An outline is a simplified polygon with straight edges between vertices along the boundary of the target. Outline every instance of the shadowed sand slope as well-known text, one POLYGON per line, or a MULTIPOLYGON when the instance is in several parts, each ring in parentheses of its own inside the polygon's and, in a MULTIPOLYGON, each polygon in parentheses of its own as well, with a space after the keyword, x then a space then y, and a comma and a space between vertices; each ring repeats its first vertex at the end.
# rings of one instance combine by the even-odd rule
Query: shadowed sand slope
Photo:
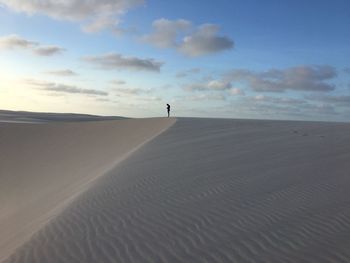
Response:
POLYGON ((350 125, 319 123, 193 119, 179 119, 173 126, 125 160, 72 202, 66 209, 9 258, 7 262, 197 262, 350 262, 350 125))
POLYGON ((13 249, 20 245, 33 233, 39 229, 51 218, 55 215, 76 196, 86 189, 97 178, 112 168, 117 163, 138 147, 158 134, 171 125, 175 119, 147 119, 68 123, 34 124, 12 123, 0 123, 0 130, 0 261, 11 253, 13 249))

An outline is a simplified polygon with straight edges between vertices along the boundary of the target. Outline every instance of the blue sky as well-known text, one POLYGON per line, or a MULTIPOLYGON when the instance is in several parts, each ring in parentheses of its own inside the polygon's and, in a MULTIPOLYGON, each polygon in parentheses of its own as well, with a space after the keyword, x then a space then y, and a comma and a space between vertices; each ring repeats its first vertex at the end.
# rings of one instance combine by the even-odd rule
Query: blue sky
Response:
POLYGON ((46 0, 40 1, 0 0, 0 108, 16 110, 70 112, 138 117, 164 116, 166 103, 171 103, 174 116, 187 116, 237 118, 283 119, 350 121, 350 35, 347 30, 350 23, 350 2, 343 0, 328 1, 224 0, 210 1, 188 0, 171 1, 149 0, 46 0))

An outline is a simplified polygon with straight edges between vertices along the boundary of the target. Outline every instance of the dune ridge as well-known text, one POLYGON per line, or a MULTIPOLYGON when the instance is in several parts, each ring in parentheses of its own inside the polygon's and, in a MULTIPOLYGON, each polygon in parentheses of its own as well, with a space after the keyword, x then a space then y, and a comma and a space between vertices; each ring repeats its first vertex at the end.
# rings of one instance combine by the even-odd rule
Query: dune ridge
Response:
POLYGON ((44 123, 39 124, 17 123, 0 123, 0 253, 0 262, 9 256, 15 249, 26 241, 34 233, 44 226, 49 220, 53 218, 76 197, 91 186, 94 181, 140 147, 168 128, 174 123, 176 119, 154 118, 152 119, 129 119, 113 121, 82 122, 76 123, 44 123))
POLYGON ((56 217, 4 262, 9 263, 34 262, 38 263, 85 262, 244 262, 316 262, 350 262, 350 177, 350 124, 306 122, 200 119, 180 119, 173 126, 130 156, 102 177, 91 187, 79 196, 56 217))
POLYGON ((114 120, 127 119, 119 116, 102 116, 86 114, 66 113, 61 113, 39 112, 16 111, 4 110, 0 110, 0 122, 21 123, 35 123, 58 122, 68 122, 91 121, 101 121, 114 120))

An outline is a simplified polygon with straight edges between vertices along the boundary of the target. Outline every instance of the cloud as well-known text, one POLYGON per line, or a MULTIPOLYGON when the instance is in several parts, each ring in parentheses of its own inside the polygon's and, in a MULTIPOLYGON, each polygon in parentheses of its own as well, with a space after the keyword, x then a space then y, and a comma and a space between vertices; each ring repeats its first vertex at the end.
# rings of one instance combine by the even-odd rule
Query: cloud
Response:
POLYGON ((232 86, 230 82, 226 82, 218 80, 213 80, 209 82, 207 86, 209 88, 207 89, 216 90, 226 90, 231 88, 232 86))
POLYGON ((330 105, 305 104, 297 107, 288 105, 278 104, 255 104, 257 105, 252 105, 247 108, 249 110, 256 113, 261 114, 265 116, 270 116, 274 118, 278 117, 280 118, 284 118, 292 116, 295 117, 303 119, 306 117, 310 118, 314 120, 317 116, 321 116, 323 120, 325 115, 333 116, 338 114, 334 108, 330 105))
POLYGON ((350 67, 347 67, 343 69, 344 72, 350 74, 350 67))
POLYGON ((48 45, 50 46, 43 46, 39 43, 34 41, 27 40, 17 35, 10 35, 6 36, 0 37, 0 49, 20 49, 29 50, 33 52, 35 54, 41 56, 50 56, 61 53, 66 50, 65 49, 58 46, 48 45))
POLYGON ((209 24, 205 24, 200 26, 196 32, 191 35, 185 37, 182 43, 179 48, 180 51, 186 55, 193 57, 205 55, 215 53, 233 48, 234 43, 229 37, 223 36, 218 36, 217 33, 219 31, 219 27, 217 25, 209 24))
POLYGON ((190 91, 196 91, 213 90, 219 91, 228 90, 233 87, 232 86, 230 82, 218 80, 211 80, 207 82, 201 82, 189 84, 185 86, 184 87, 185 90, 190 91))
POLYGON ((350 107, 350 95, 331 95, 323 96, 311 95, 309 96, 305 96, 305 98, 309 100, 316 101, 323 103, 328 103, 339 106, 346 107, 350 107))
POLYGON ((162 18, 154 21, 153 24, 153 32, 143 37, 142 40, 159 48, 175 48, 180 52, 188 56, 193 57, 201 56, 219 52, 222 51, 233 48, 234 44, 233 40, 226 36, 222 36, 218 35, 219 27, 213 24, 204 24, 197 27, 194 27, 190 21, 181 19, 177 20, 170 20, 162 18))
POLYGON ((303 99, 289 97, 271 96, 267 96, 263 94, 258 94, 258 95, 246 97, 239 101, 234 103, 238 107, 240 112, 252 113, 257 114, 261 117, 262 115, 267 117, 278 118, 290 118, 292 115, 294 120, 295 116, 299 119, 305 119, 305 116, 314 120, 317 116, 322 118, 322 116, 327 115, 334 115, 338 114, 333 106, 326 103, 310 103, 310 101, 303 99))
POLYGON ((192 26, 191 22, 183 19, 175 20, 173 21, 162 18, 154 21, 152 25, 154 30, 152 33, 143 37, 143 40, 157 47, 162 48, 172 48, 178 46, 177 39, 178 35, 189 30, 192 26))
POLYGON ((307 104, 303 106, 303 111, 307 114, 328 115, 335 115, 339 114, 333 106, 328 104, 307 104))
POLYGON ((27 40, 17 35, 13 35, 4 36, 0 37, 0 49, 17 49, 15 48, 22 49, 30 49, 39 45, 39 43, 32 41, 27 40))
POLYGON ((42 88, 45 90, 59 92, 68 93, 83 94, 96 95, 107 96, 108 94, 107 92, 91 89, 86 89, 78 88, 75 86, 66 85, 62 84, 55 84, 42 88))
POLYGON ((135 57, 126 57, 119 54, 113 53, 97 56, 89 56, 82 59, 96 65, 101 68, 106 69, 124 69, 136 71, 149 71, 160 72, 160 68, 165 63, 157 61, 153 59, 142 59, 135 57))
POLYGON ((245 95, 245 92, 241 89, 237 88, 233 88, 229 90, 229 93, 234 96, 240 95, 243 96, 245 95))
POLYGON ((57 46, 43 46, 41 47, 36 48, 32 51, 36 54, 40 56, 50 56, 58 54, 60 54, 66 50, 62 48, 57 46))
POLYGON ((95 101, 100 102, 109 102, 111 101, 107 98, 96 98, 95 101))
POLYGON ((136 88, 115 88, 112 90, 118 93, 126 94, 131 95, 135 95, 143 93, 147 93, 148 92, 142 89, 136 88))
POLYGON ((40 87, 41 90, 50 91, 61 93, 82 94, 90 95, 107 96, 108 94, 107 92, 98 90, 90 89, 84 89, 76 87, 76 86, 57 83, 44 81, 30 80, 26 80, 26 83, 35 86, 40 87))
POLYGON ((191 75, 200 73, 201 69, 199 68, 192 68, 192 69, 180 71, 176 74, 176 78, 183 78, 188 76, 191 75))
POLYGON ((114 85, 124 85, 127 83, 123 80, 111 80, 110 83, 114 85))
POLYGON ((267 103, 271 105, 277 105, 275 104, 285 105, 289 105, 291 106, 296 105, 300 105, 305 104, 308 102, 302 99, 299 99, 287 97, 277 97, 267 96, 259 94, 259 95, 247 98, 249 99, 259 103, 267 103))
POLYGON ((93 33, 98 32, 110 27, 114 28, 115 27, 119 24, 119 21, 114 18, 107 16, 106 17, 102 17, 93 21, 90 23, 83 26, 82 25, 82 30, 87 33, 93 33))
POLYGON ((146 97, 140 97, 137 99, 144 101, 152 101, 150 102, 155 101, 161 101, 162 99, 161 97, 157 96, 148 96, 146 97))
POLYGON ((17 12, 21 12, 30 15, 38 14, 47 16, 55 19, 79 22, 84 24, 83 29, 88 32, 95 32, 107 28, 113 28, 118 24, 120 16, 132 8, 140 5, 145 2, 142 0, 67 0, 25 0, 27 1, 19 0, 0 0, 0 4, 2 4, 8 8, 17 12))
POLYGON ((197 94, 197 95, 186 97, 187 100, 198 101, 202 101, 217 100, 221 101, 226 100, 225 96, 220 94, 197 94))
POLYGON ((49 74, 51 75, 64 77, 69 76, 74 76, 79 75, 73 71, 69 69, 65 69, 61 70, 58 70, 48 71, 44 73, 49 74))
POLYGON ((249 87, 255 91, 264 92, 282 92, 286 90, 311 91, 327 92, 335 89, 335 85, 325 82, 335 78, 338 75, 333 67, 325 65, 326 66, 301 66, 289 68, 284 70, 272 69, 265 72, 257 72, 246 70, 234 70, 225 76, 228 81, 243 82, 247 83, 249 87))

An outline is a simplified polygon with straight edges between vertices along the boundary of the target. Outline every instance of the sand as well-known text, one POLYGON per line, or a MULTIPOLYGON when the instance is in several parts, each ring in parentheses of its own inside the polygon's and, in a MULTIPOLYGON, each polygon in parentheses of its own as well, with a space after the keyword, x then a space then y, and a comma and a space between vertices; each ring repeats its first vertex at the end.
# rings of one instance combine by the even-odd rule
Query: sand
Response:
POLYGON ((84 114, 62 113, 38 112, 16 111, 0 110, 0 122, 17 123, 36 123, 59 122, 67 122, 90 121, 94 121, 115 120, 124 119, 126 118, 115 116, 101 116, 84 114))
POLYGON ((135 151, 107 173, 97 179, 94 184, 80 194, 27 242, 3 262, 213 262, 350 262, 350 124, 331 123, 239 120, 192 119, 179 118, 174 125, 135 151))
POLYGON ((143 144, 170 126, 176 120, 172 119, 148 119, 67 123, 28 124, 24 123, 0 123, 0 257, 0 261, 4 259, 29 238, 34 233, 43 227, 48 221, 54 217, 77 196, 91 186, 97 178, 105 173, 143 144))

